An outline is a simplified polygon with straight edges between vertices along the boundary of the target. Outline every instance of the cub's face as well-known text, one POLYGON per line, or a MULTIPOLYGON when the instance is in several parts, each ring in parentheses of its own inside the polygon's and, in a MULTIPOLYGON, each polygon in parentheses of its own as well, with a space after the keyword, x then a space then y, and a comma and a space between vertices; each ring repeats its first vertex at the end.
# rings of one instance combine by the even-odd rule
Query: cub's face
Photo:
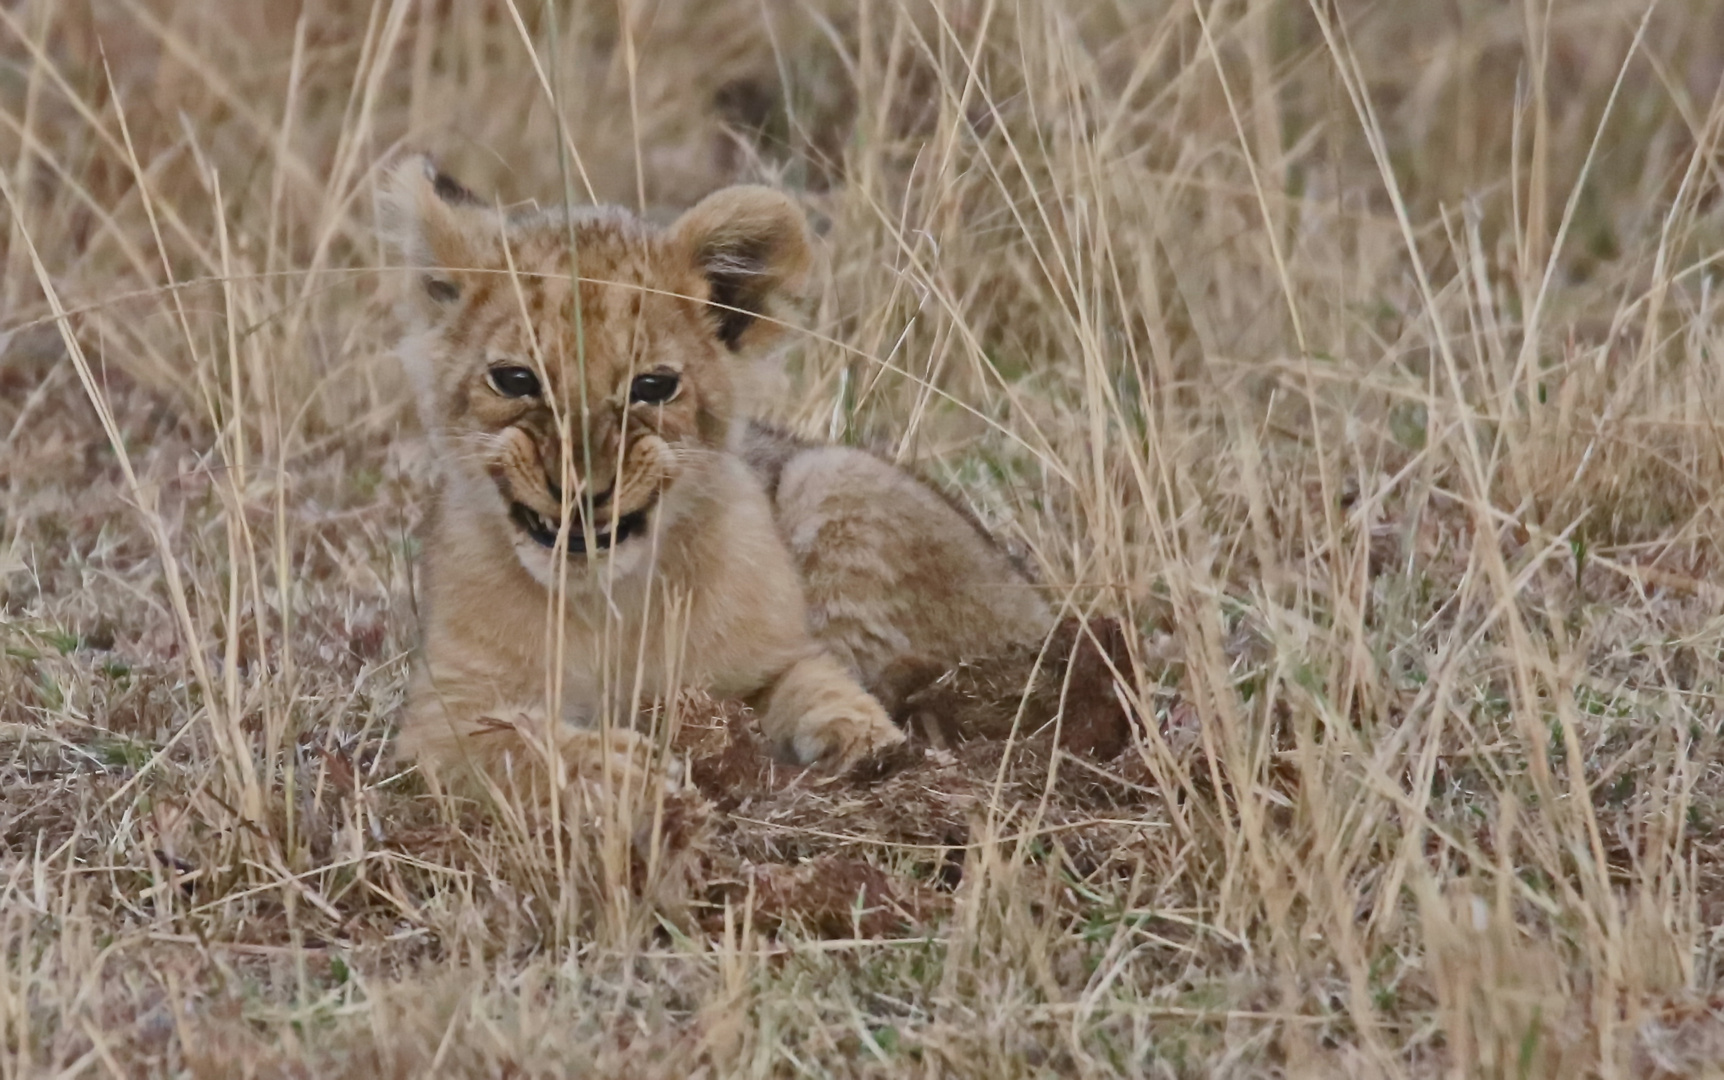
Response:
POLYGON ((655 529, 674 522, 698 497, 701 477, 727 447, 748 360, 778 337, 774 301, 799 287, 810 255, 803 215, 784 195, 759 187, 734 187, 709 196, 666 230, 655 230, 618 209, 591 209, 506 215, 484 205, 420 157, 394 165, 379 191, 379 213, 388 237, 412 272, 409 335, 400 350, 446 473, 446 512, 474 514, 508 537, 522 565, 547 586, 566 570, 570 580, 607 559, 619 573, 645 563, 655 529))

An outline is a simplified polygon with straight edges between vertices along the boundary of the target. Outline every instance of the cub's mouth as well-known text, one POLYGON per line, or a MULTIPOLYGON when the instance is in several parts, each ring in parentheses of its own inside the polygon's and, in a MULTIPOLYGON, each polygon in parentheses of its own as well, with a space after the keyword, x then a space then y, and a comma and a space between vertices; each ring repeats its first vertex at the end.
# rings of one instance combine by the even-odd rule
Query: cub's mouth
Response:
MULTIPOLYGON (((650 503, 619 518, 606 530, 595 533, 593 548, 598 551, 604 551, 644 533, 647 529, 649 516, 654 504, 650 503)), ((551 549, 556 545, 558 522, 543 515, 520 502, 513 502, 510 508, 510 518, 522 532, 541 547, 551 549)), ((571 518, 567 552, 570 557, 587 554, 588 546, 577 519, 571 518)))

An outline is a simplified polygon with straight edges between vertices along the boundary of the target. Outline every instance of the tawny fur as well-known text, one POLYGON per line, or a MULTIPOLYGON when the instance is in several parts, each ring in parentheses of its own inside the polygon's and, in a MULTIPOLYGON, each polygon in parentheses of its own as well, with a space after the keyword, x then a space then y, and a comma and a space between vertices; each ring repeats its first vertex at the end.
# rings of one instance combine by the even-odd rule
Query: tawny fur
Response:
POLYGON ((911 475, 855 449, 801 444, 748 423, 756 398, 750 365, 780 337, 779 300, 799 288, 811 257, 803 215, 784 195, 759 187, 720 190, 661 231, 613 208, 503 215, 414 157, 394 165, 380 187, 379 210, 387 238, 412 275, 401 354, 440 465, 439 503, 427 529, 423 570, 424 640, 401 723, 399 750, 439 777, 533 782, 554 754, 564 774, 650 782, 645 739, 600 723, 683 686, 750 701, 774 750, 793 761, 840 767, 904 739, 867 687, 897 660, 951 661, 1039 638, 1051 618, 1028 580, 976 525, 911 475), (660 404, 630 399, 635 377, 654 373, 678 378, 676 394, 660 404), (490 372, 513 366, 533 372, 537 394, 507 396, 490 372), (578 262, 581 281, 577 307, 569 272, 578 262))

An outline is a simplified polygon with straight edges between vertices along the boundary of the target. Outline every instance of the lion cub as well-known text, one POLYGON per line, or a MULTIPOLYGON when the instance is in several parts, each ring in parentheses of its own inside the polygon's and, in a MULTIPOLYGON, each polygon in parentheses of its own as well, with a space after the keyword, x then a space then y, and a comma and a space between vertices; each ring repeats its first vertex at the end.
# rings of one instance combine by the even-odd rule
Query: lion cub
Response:
POLYGON ((1050 612, 1009 558, 975 524, 910 475, 856 449, 804 444, 752 424, 751 364, 782 335, 777 302, 802 286, 811 257, 804 217, 788 197, 763 187, 733 187, 711 195, 661 231, 614 207, 500 213, 416 157, 386 172, 377 204, 387 239, 412 273, 401 355, 441 472, 438 499, 425 541, 423 658, 415 665, 398 747, 432 773, 453 779, 528 775, 554 760, 565 775, 588 775, 599 766, 644 769, 651 746, 632 731, 599 732, 603 720, 686 686, 750 702, 774 751, 797 762, 839 768, 905 739, 868 688, 898 661, 946 661, 1040 638, 1050 612))

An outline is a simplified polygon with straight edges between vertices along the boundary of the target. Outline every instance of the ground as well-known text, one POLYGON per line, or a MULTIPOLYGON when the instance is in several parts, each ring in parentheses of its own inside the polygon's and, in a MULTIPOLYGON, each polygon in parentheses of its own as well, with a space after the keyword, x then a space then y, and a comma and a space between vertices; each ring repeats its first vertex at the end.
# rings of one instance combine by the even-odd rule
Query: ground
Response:
POLYGON ((1478 4, 775 2, 233 4, 218 0, 27 0, 0 13, 0 1073, 7 1076, 1294 1076, 1724 1076, 1724 791, 1718 697, 1724 646, 1719 250, 1724 246, 1724 10, 1702 0, 1478 4), (662 709, 689 784, 660 803, 593 789, 548 816, 510 802, 441 799, 389 747, 418 621, 412 564, 434 472, 389 350, 398 328, 369 204, 377 164, 403 147, 428 149, 486 199, 616 201, 662 218, 728 181, 771 181, 800 198, 821 236, 820 287, 763 411, 806 435, 873 446, 936 479, 1027 557, 1063 618, 1021 711, 1021 667, 971 665, 905 703, 915 738, 905 753, 843 778, 801 773, 763 755, 746 710, 690 692, 662 709))

